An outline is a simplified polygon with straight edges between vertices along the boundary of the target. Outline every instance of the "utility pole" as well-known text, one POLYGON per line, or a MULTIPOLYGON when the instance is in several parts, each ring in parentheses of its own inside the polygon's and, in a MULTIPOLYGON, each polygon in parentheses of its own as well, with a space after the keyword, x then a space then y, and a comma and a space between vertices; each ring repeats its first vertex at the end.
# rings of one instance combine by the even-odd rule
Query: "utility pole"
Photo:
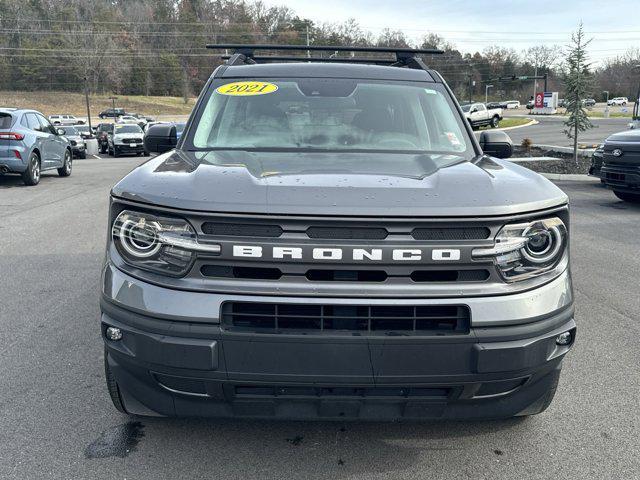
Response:
POLYGON ((84 85, 87 114, 87 118, 88 124, 90 131, 92 130, 91 119, 91 115, 89 102, 88 83, 88 78, 85 74, 84 81, 85 85, 84 85))
POLYGON ((118 98, 113 96, 108 98, 111 100, 112 100, 112 105, 113 113, 114 123, 116 122, 117 118, 116 114, 115 113, 115 100, 118 98))
POLYGON ((489 88, 493 88, 494 85, 493 84, 489 84, 485 86, 485 105, 488 101, 488 90, 489 88))
MULTIPOLYGON (((309 30, 309 26, 307 24, 306 29, 306 45, 309 46, 310 44, 309 30)), ((307 50, 307 58, 310 58, 310 50, 307 50)))

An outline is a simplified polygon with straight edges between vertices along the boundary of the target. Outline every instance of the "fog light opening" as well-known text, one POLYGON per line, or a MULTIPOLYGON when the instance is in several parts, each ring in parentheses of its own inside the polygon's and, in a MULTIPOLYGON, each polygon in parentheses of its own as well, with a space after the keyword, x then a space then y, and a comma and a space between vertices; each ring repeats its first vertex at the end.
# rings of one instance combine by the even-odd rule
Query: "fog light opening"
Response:
POLYGON ((558 335, 555 340, 557 345, 562 346, 566 346, 571 344, 573 340, 572 332, 568 331, 558 335))
POLYGON ((118 328, 114 327, 107 327, 106 331, 105 333, 107 338, 112 341, 117 341, 121 340, 123 335, 122 331, 118 328))

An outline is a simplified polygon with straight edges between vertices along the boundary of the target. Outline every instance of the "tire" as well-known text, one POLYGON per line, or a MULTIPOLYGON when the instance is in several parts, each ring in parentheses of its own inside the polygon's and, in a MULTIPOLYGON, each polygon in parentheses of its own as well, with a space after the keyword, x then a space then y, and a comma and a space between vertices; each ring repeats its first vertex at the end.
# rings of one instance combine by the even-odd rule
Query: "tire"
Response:
POLYGON ((84 151, 78 155, 78 158, 82 159, 86 159, 86 151, 84 151))
POLYGON ((29 158, 27 169, 22 174, 22 178, 25 185, 30 186, 34 186, 38 184, 40 180, 41 172, 40 170, 41 166, 40 158, 36 152, 32 152, 29 158))
POLYGON ((107 351, 105 347, 104 354, 105 382, 106 382, 107 389, 114 407, 120 412, 126 414, 127 413, 124 407, 117 382, 110 369, 109 364, 108 366, 107 351))
POLYGON ((150 156, 150 152, 146 151, 144 151, 143 155, 146 157, 150 156))
POLYGON ((66 149, 65 154, 64 162, 62 167, 57 169, 59 176, 63 177, 67 177, 71 175, 72 169, 72 156, 70 151, 66 149))
POLYGON ((496 128, 499 126, 499 122, 500 122, 499 116, 495 115, 497 116, 492 117, 490 124, 491 128, 496 128))
POLYGON ((640 193, 633 193, 618 191, 614 190, 613 193, 620 199, 627 202, 634 203, 640 203, 640 193))
POLYGON ((113 152, 112 156, 115 158, 117 158, 119 156, 119 152, 117 150, 115 146, 113 148, 113 152))

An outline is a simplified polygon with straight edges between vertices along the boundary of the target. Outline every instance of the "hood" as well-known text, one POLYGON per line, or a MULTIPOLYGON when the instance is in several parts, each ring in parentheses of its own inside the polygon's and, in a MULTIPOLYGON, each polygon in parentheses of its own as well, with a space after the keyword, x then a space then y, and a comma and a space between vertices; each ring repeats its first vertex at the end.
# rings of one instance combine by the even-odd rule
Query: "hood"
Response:
POLYGON ((140 132, 134 132, 130 133, 118 133, 114 134, 114 137, 119 138, 123 137, 130 138, 138 138, 142 139, 144 135, 144 133, 140 132))
POLYGON ((175 150, 158 156, 139 166, 113 187, 114 196, 145 203, 187 210, 215 212, 272 214, 375 216, 484 216, 531 212, 564 204, 569 200, 562 191, 542 176, 508 161, 483 157, 474 162, 463 162, 440 168, 425 168, 424 154, 398 160, 399 154, 336 154, 228 151, 197 153, 175 150), (276 172, 271 167, 276 164, 282 167, 276 172), (327 167, 333 163, 337 167, 332 171, 327 167), (384 173, 385 167, 397 173, 384 173), (358 165, 364 172, 358 172, 354 165, 358 165), (313 165, 324 165, 321 170, 313 165))

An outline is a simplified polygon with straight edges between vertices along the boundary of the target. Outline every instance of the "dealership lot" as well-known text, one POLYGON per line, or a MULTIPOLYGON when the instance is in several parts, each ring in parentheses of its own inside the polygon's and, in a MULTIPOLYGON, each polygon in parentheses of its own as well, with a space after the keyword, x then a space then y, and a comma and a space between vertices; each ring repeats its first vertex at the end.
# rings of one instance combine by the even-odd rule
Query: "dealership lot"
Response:
POLYGON ((392 478, 634 478, 640 470, 637 403, 640 380, 638 347, 640 304, 637 283, 640 259, 637 253, 640 207, 622 203, 595 181, 558 183, 570 196, 572 207, 572 267, 574 272, 578 330, 577 345, 567 358, 557 397, 547 412, 534 418, 496 422, 361 423, 324 423, 170 419, 139 419, 137 424, 114 410, 107 396, 102 372, 102 346, 98 325, 99 273, 105 239, 109 187, 146 158, 131 157, 78 160, 69 179, 46 173, 37 188, 23 187, 20 177, 0 177, 0 286, 3 300, 0 309, 0 415, 4 421, 0 434, 0 478, 392 478))

